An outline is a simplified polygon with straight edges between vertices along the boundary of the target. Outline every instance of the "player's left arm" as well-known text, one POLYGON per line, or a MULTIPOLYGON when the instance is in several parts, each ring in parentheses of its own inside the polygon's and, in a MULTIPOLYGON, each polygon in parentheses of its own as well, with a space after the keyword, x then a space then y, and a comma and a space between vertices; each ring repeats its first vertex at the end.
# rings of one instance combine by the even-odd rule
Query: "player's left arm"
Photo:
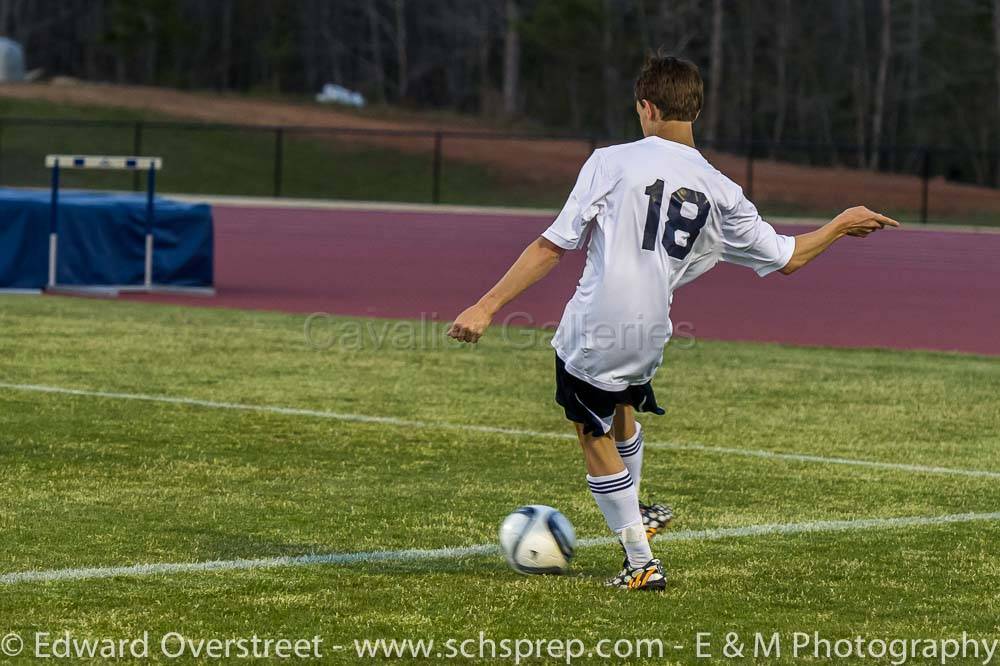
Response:
POLYGON ((461 341, 474 343, 478 341, 490 324, 496 312, 550 272, 559 262, 565 250, 543 237, 539 237, 525 248, 520 256, 496 284, 474 304, 459 314, 447 332, 449 336, 461 341))
POLYGON ((861 206, 848 209, 820 228, 804 234, 789 236, 777 233, 771 225, 762 219, 755 206, 739 190, 736 194, 730 207, 723 209, 722 239, 721 258, 725 261, 752 268, 762 277, 776 271, 788 275, 808 264, 844 236, 864 237, 887 226, 899 227, 899 222, 861 206))
POLYGON ((803 267, 821 254, 835 242, 845 236, 864 237, 887 226, 899 228, 900 222, 862 206, 858 206, 846 210, 824 226, 811 232, 794 236, 795 248, 788 262, 779 270, 783 274, 788 275, 803 267))

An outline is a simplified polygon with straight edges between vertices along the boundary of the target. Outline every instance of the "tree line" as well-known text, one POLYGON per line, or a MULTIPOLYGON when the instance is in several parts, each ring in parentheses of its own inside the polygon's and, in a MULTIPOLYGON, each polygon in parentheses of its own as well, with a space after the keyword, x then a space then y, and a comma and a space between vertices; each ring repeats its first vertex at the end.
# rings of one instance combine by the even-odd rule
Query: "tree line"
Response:
POLYGON ((631 93, 633 76, 647 53, 660 47, 698 62, 706 82, 706 107, 697 126, 701 139, 737 145, 760 144, 767 153, 815 143, 853 147, 834 151, 827 158, 869 168, 906 167, 899 162, 918 158, 885 147, 948 146, 962 150, 961 176, 986 183, 1000 178, 995 154, 1000 148, 1000 0, 819 0, 807 3, 771 0, 0 0, 0 33, 25 44, 29 67, 91 80, 268 93, 313 93, 328 81, 362 91, 370 101, 417 108, 446 109, 538 125, 550 130, 620 139, 636 135, 631 93))

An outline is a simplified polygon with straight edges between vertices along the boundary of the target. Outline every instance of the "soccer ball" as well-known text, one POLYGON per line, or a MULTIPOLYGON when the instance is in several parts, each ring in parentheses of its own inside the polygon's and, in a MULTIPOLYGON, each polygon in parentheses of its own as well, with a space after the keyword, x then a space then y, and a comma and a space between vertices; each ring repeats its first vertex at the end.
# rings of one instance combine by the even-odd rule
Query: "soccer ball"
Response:
POLYGON ((561 574, 566 572, 573 556, 576 543, 575 531, 568 519, 556 509, 543 505, 522 506, 507 516, 501 525, 499 535, 501 548, 509 565, 517 572, 525 574, 561 574))

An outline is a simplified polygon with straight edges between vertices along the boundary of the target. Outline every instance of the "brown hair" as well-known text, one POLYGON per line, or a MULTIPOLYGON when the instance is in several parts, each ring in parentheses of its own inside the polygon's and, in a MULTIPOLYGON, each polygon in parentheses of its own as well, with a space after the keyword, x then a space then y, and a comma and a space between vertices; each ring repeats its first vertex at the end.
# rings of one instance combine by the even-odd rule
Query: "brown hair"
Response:
POLYGON ((637 101, 647 100, 659 110, 663 120, 694 121, 701 109, 703 102, 703 83, 697 66, 692 62, 673 56, 656 53, 648 56, 635 82, 635 96, 637 101))

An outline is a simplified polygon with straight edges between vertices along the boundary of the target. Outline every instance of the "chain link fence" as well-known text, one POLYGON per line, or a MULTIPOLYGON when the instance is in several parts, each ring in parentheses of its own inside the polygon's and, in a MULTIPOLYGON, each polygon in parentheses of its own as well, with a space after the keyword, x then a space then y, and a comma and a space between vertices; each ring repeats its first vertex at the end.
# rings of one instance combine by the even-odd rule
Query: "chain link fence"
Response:
MULTIPOLYGON (((165 159, 159 190, 178 193, 554 208, 562 205, 581 165, 592 150, 606 144, 596 137, 560 136, 453 131, 257 126, 173 122, 0 118, 0 185, 46 187, 49 180, 42 160, 47 153, 159 155, 165 159)), ((699 146, 714 165, 740 184, 766 216, 827 217, 850 205, 865 204, 910 222, 1000 225, 1000 166, 996 153, 925 147, 886 147, 874 154, 856 146, 811 143, 719 142, 699 146)), ((121 190, 143 188, 136 175, 110 172, 66 173, 66 187, 121 190)))

